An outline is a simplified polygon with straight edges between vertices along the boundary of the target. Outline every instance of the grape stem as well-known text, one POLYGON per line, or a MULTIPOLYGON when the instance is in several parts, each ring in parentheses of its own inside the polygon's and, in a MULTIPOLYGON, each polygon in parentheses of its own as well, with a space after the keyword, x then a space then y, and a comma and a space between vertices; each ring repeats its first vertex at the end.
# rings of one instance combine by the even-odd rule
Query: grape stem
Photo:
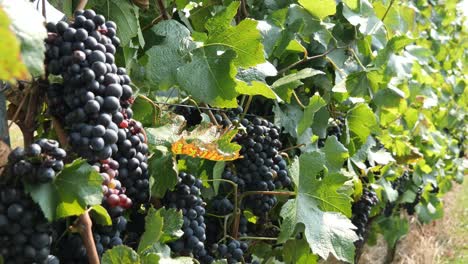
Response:
POLYGON ((75 9, 76 10, 84 10, 85 7, 88 1, 89 0, 80 0, 77 5, 75 9))
POLYGON ((210 110, 208 105, 205 103, 203 103, 202 106, 208 109, 207 112, 210 118, 210 119, 214 125, 215 124, 217 127, 219 124, 217 122, 215 117, 211 110, 210 110))
POLYGON ((242 236, 238 238, 240 239, 238 240, 262 240, 275 241, 279 238, 269 237, 258 237, 246 236, 242 236))
POLYGON ((278 76, 295 67, 301 64, 309 61, 315 59, 325 56, 336 49, 338 48, 334 47, 321 54, 316 55, 308 57, 306 53, 304 57, 304 58, 280 70, 277 74, 278 76))
POLYGON ((241 119, 242 120, 244 119, 246 115, 252 101, 253 97, 252 95, 249 95, 246 103, 244 107, 244 110, 242 114, 241 119))
POLYGON ((52 117, 52 121, 54 129, 57 135, 59 141, 62 147, 64 148, 68 147, 68 138, 65 131, 59 121, 54 117, 52 117))
POLYGON ((307 108, 302 104, 302 103, 299 98, 296 92, 294 91, 296 90, 292 90, 292 94, 300 107, 303 109, 307 108))
POLYGON ((24 103, 25 103, 27 98, 28 98, 30 89, 26 89, 28 90, 25 90, 24 94, 17 109, 16 110, 13 116, 10 120, 11 120, 11 123, 9 124, 9 128, 11 127, 14 122, 15 124, 16 119, 17 119, 20 112, 23 107, 24 103))
POLYGON ((305 144, 300 144, 286 148, 282 150, 280 150, 280 152, 284 152, 298 148, 303 147, 301 146, 305 146, 305 144))
POLYGON ((155 125, 157 124, 157 118, 160 117, 161 109, 158 105, 149 98, 147 96, 139 94, 138 97, 146 101, 152 105, 153 107, 153 112, 154 110, 153 117, 153 121, 152 119, 153 125, 155 125))
POLYGON ((89 215, 89 210, 91 210, 92 209, 88 209, 79 217, 77 222, 72 226, 77 229, 81 236, 88 256, 88 260, 90 264, 98 264, 100 263, 99 256, 98 256, 92 231, 92 223, 91 219, 89 215))
POLYGON ((158 7, 164 20, 168 20, 169 18, 169 16, 164 5, 163 1, 161 0, 157 0, 158 7))

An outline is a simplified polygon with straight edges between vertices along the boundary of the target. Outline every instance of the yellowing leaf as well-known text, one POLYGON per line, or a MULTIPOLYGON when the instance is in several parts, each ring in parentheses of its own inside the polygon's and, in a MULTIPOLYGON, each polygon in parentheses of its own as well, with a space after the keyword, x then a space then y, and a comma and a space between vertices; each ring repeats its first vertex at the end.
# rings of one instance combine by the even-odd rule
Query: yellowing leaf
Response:
POLYGON ((320 19, 322 19, 330 15, 332 15, 336 13, 336 4, 335 0, 317 0, 313 1, 309 0, 299 0, 299 4, 303 6, 309 13, 316 17, 320 19))
POLYGON ((187 155, 193 157, 216 161, 226 161, 238 159, 241 146, 231 141, 236 134, 237 130, 220 131, 218 127, 212 125, 208 126, 206 124, 202 124, 191 132, 184 131, 184 134, 176 141, 172 145, 171 149, 174 155, 178 154, 187 155))
POLYGON ((29 79, 29 74, 26 67, 22 61, 20 53, 20 44, 13 33, 10 28, 11 23, 7 15, 1 6, 0 7, 0 72, 0 80, 13 81, 16 79, 29 79))

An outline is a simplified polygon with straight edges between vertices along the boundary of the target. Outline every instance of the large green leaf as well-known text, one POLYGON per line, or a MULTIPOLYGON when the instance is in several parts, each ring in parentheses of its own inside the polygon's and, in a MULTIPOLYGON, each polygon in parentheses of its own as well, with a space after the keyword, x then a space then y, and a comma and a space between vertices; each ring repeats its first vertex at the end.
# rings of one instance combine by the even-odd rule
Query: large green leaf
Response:
POLYGON ((236 83, 234 78, 236 74, 236 70, 233 65, 233 61, 236 57, 236 53, 231 50, 225 50, 220 46, 216 45, 214 46, 208 46, 194 50, 191 62, 182 66, 177 69, 177 80, 181 88, 189 93, 192 97, 198 101, 207 103, 217 107, 221 107, 232 108, 237 107, 237 102, 236 97, 238 94, 235 89, 236 83))
POLYGON ((72 216, 77 216, 83 214, 87 207, 100 204, 103 196, 102 191, 102 178, 97 171, 84 160, 79 159, 65 166, 65 168, 58 174, 53 182, 45 184, 33 185, 25 184, 25 189, 31 196, 33 200, 39 204, 46 218, 51 221, 57 219, 72 216))
POLYGON ((145 218, 145 231, 140 239, 138 250, 140 254, 150 248, 155 244, 169 242, 180 237, 183 233, 180 229, 183 223, 182 214, 174 209, 168 209, 162 208, 156 211, 154 208, 150 208, 146 217, 145 218))
MULTIPOLYGON (((40 77, 44 72, 45 47, 43 42, 47 35, 46 29, 43 25, 44 20, 41 14, 35 10, 32 4, 26 1, 2 1, 0 4, 3 9, 8 15, 11 21, 11 28, 15 34, 20 43, 21 49, 21 58, 17 57, 15 59, 20 59, 26 66, 30 74, 34 77, 40 77)), ((15 43, 11 41, 13 50, 7 49, 9 52, 14 51, 15 43)), ((2 37, 2 42, 6 41, 2 37)))
POLYGON ((374 70, 369 71, 361 71, 352 73, 347 76, 346 81, 346 87, 349 94, 354 97, 365 97, 372 98, 377 91, 379 83, 382 81, 382 77, 381 72, 374 70))
POLYGON ((206 46, 217 45, 221 45, 226 51, 231 49, 236 52, 237 56, 233 61, 234 65, 240 67, 246 67, 253 66, 265 62, 263 46, 261 40, 261 35, 257 27, 258 22, 251 19, 245 19, 235 26, 230 26, 230 22, 236 13, 240 2, 232 2, 224 11, 218 14, 207 22, 206 27, 208 31, 208 38, 204 45, 206 46))
POLYGON ((20 44, 16 38, 14 34, 10 29, 10 21, 7 15, 0 4, 0 39, 3 39, 0 42, 0 79, 7 81, 12 81, 16 79, 26 80, 30 78, 26 67, 20 59, 20 44))
POLYGON ((300 4, 309 12, 316 17, 322 19, 328 16, 332 15, 336 13, 336 4, 335 0, 317 0, 313 1, 307 0, 299 0, 299 4, 300 4))
POLYGON ((299 240, 289 240, 284 244, 283 249, 283 254, 285 262, 286 263, 309 264, 313 264, 317 263, 318 257, 310 252, 310 248, 306 240, 303 239, 299 240))
POLYGON ((119 264, 123 263, 128 264, 140 264, 140 257, 134 250, 129 247, 122 245, 118 245, 120 246, 116 246, 111 249, 106 251, 102 257, 101 263, 104 264, 119 264))
POLYGON ((283 205, 280 215, 283 219, 282 229, 279 238, 280 242, 284 241, 293 235, 296 225, 300 223, 305 227, 304 233, 312 252, 325 259, 331 254, 341 261, 354 262, 354 246, 353 242, 357 240, 357 236, 353 230, 355 227, 345 215, 350 215, 351 209, 351 198, 345 194, 338 191, 343 185, 347 178, 338 173, 332 173, 324 175, 322 180, 316 178, 319 173, 325 168, 326 160, 326 155, 320 152, 313 152, 304 154, 294 161, 290 170, 293 178, 298 188, 296 198, 290 200, 283 205))
POLYGON ((326 105, 326 101, 317 94, 315 94, 315 95, 311 97, 309 103, 304 110, 304 114, 301 120, 298 125, 297 131, 300 136, 303 132, 304 132, 306 128, 310 127, 313 123, 314 117, 316 112, 317 112, 323 107, 326 105))
POLYGON ((271 87, 283 100, 289 103, 293 90, 304 83, 299 80, 304 79, 320 74, 324 74, 324 72, 310 68, 307 68, 295 73, 290 74, 279 79, 274 82, 271 87))
POLYGON ((167 20, 157 24, 150 29, 156 36, 163 36, 162 42, 150 48, 146 51, 145 56, 140 59, 140 63, 144 66, 143 70, 145 73, 145 79, 141 80, 143 85, 150 85, 157 86, 149 89, 167 89, 177 84, 177 69, 187 63, 190 58, 189 54, 192 49, 196 47, 190 36, 190 31, 184 26, 175 20, 167 20), (150 82, 149 84, 145 84, 146 80, 150 82))
POLYGON ((167 190, 171 189, 177 184, 178 180, 177 176, 178 174, 177 167, 177 163, 172 154, 166 147, 161 147, 156 148, 157 149, 148 162, 148 167, 150 175, 152 181, 151 192, 151 197, 163 197, 167 190))
POLYGON ((353 137, 356 137, 361 144, 365 143, 367 138, 371 133, 376 134, 379 132, 378 124, 375 116, 372 110, 368 105, 364 104, 358 104, 350 110, 347 115, 347 120, 349 129, 353 137))

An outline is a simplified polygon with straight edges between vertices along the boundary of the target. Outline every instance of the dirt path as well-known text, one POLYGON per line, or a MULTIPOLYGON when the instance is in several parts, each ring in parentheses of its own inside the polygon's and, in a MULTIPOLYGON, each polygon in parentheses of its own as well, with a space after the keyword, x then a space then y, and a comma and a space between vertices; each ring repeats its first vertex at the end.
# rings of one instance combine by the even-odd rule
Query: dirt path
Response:
MULTIPOLYGON (((444 217, 427 225, 422 225, 414 218, 410 218, 410 233, 399 242, 397 247, 393 264, 425 264, 468 263, 468 177, 466 177, 463 185, 454 185, 452 190, 443 197, 444 207, 444 217)), ((365 252, 362 256, 359 263, 364 264, 370 263, 375 264, 384 263, 384 259, 386 254, 386 245, 382 238, 375 247, 366 247, 365 252)))

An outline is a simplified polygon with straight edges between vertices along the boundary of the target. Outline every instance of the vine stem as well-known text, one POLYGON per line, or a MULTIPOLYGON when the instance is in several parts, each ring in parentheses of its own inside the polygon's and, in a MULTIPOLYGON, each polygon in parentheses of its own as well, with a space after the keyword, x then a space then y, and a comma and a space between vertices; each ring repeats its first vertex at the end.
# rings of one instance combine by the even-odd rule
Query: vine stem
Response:
POLYGON ((217 122, 215 117, 211 110, 210 110, 208 105, 205 103, 204 103, 201 105, 208 109, 207 112, 210 118, 210 119, 212 122, 213 123, 217 126, 220 125, 217 122))
POLYGON ((382 17, 381 21, 384 22, 385 19, 390 10, 390 9, 394 3, 395 0, 391 0, 389 5, 386 10, 383 16, 382 17))
POLYGON ((361 67, 362 67, 363 70, 366 70, 366 67, 364 66, 355 52, 352 48, 347 49, 353 54, 353 56, 361 67))
POLYGON ((9 124, 9 128, 11 128, 12 124, 15 123, 16 118, 18 117, 19 113, 23 107, 24 104, 29 95, 29 91, 31 90, 27 89, 22 99, 11 120, 11 123, 9 124))
POLYGON ((74 227, 76 227, 80 234, 82 238, 84 246, 85 246, 88 257, 88 260, 90 264, 98 264, 100 263, 99 256, 98 256, 92 232, 92 221, 89 215, 89 209, 88 209, 78 218, 78 222, 74 224, 74 227))
POLYGON ((242 114, 241 119, 242 120, 244 119, 246 115, 252 101, 253 97, 252 95, 249 95, 246 103, 244 107, 244 110, 242 114))
POLYGON ((54 129, 57 135, 59 141, 62 147, 68 147, 68 138, 65 131, 59 121, 54 117, 52 117, 52 121, 54 129))
POLYGON ((298 148, 303 147, 301 146, 305 146, 305 144, 300 144, 286 148, 282 150, 280 150, 280 152, 284 152, 298 148))
POLYGON ((303 59, 293 63, 277 72, 277 75, 280 75, 293 68, 303 63, 328 55, 328 54, 338 48, 334 47, 321 54, 316 55, 308 57, 306 53, 306 55, 303 59))
POLYGON ((144 26, 141 30, 144 31, 150 28, 154 25, 161 21, 162 19, 163 21, 163 17, 164 16, 160 15, 159 16, 152 20, 149 24, 144 26))
POLYGON ((276 241, 277 239, 278 238, 268 237, 257 237, 247 236, 243 236, 238 238, 241 240, 261 240, 276 241))
POLYGON ((77 5, 75 9, 76 10, 83 10, 87 4, 88 0, 80 0, 77 5))
POLYGON ((292 90, 292 94, 299 105, 302 109, 305 109, 306 108, 302 103, 298 97, 297 92, 296 94, 295 90, 292 90))
POLYGON ((164 20, 168 20, 170 18, 166 10, 166 9, 162 0, 157 0, 158 7, 164 20))

